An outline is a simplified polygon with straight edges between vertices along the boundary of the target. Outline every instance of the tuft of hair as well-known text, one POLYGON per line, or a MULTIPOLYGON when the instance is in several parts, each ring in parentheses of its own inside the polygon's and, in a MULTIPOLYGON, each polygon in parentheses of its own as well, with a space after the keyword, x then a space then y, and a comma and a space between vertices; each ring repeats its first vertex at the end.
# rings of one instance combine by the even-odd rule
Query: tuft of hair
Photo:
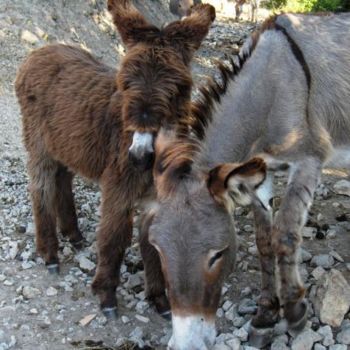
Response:
POLYGON ((236 63, 234 58, 230 57, 229 65, 220 62, 216 65, 219 71, 219 79, 212 77, 208 78, 206 84, 199 87, 199 97, 192 103, 191 107, 190 116, 184 120, 180 120, 180 128, 179 126, 180 133, 193 133, 199 141, 205 138, 207 128, 211 122, 213 113, 215 111, 216 105, 220 103, 222 97, 227 91, 230 81, 233 81, 240 71, 251 54, 251 50, 250 52, 242 52, 236 56, 236 63))
POLYGON ((180 182, 186 178, 190 178, 193 173, 193 167, 196 157, 200 150, 200 144, 197 140, 183 136, 179 136, 175 130, 166 130, 162 129, 158 134, 155 144, 155 150, 156 158, 153 170, 156 187, 159 198, 166 198, 172 195, 180 182))
POLYGON ((107 5, 108 11, 112 14, 113 21, 119 32, 123 41, 127 46, 131 46, 138 42, 146 40, 148 36, 152 39, 160 33, 160 29, 153 25, 148 22, 137 9, 133 5, 131 0, 108 0, 107 5))
POLYGON ((216 16, 215 8, 208 4, 199 4, 193 6, 190 10, 189 15, 182 20, 174 21, 164 28, 164 35, 170 38, 173 46, 182 53, 184 60, 187 64, 190 62, 195 51, 198 50, 202 42, 208 33, 210 27, 216 16))

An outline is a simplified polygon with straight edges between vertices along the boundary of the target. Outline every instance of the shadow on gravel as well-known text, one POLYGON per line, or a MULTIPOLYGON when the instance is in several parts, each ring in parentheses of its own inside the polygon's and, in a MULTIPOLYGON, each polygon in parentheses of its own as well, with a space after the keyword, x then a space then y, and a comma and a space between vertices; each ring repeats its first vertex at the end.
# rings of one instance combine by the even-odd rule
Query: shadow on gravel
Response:
MULTIPOLYGON (((71 345, 77 348, 77 350, 142 350, 137 344, 127 341, 123 344, 117 347, 113 347, 105 346, 102 341, 84 340, 86 341, 77 341, 71 342, 71 345)), ((141 348, 144 350, 153 350, 154 348, 146 346, 146 347, 141 348)))

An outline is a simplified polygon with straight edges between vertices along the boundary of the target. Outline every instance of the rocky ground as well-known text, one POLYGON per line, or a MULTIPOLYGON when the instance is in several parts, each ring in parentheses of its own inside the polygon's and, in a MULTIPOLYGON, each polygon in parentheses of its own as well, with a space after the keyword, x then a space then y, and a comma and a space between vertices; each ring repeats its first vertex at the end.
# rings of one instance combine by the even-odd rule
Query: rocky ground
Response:
MULTIPOLYGON (((79 253, 67 242, 61 240, 60 251, 62 270, 59 278, 48 275, 42 260, 35 254, 34 229, 27 189, 28 181, 25 168, 25 155, 21 144, 20 117, 13 91, 13 81, 18 65, 29 51, 48 42, 62 41, 76 44, 89 49, 101 59, 112 65, 117 64, 124 50, 104 8, 104 1, 50 1, 0 0, 0 144, 0 350, 11 349, 35 350, 86 349, 105 350, 146 348, 151 349, 164 349, 171 334, 171 324, 158 316, 146 303, 143 288, 143 268, 138 247, 136 229, 132 246, 128 251, 122 269, 122 282, 118 290, 120 319, 109 323, 100 313, 97 300, 91 293, 90 286, 96 263, 95 231, 99 218, 98 206, 100 197, 97 187, 78 178, 74 182, 80 227, 90 245, 79 253)), ((350 193, 349 172, 326 169, 306 226, 303 231, 304 241, 300 256, 301 269, 311 303, 309 321, 305 330, 300 335, 288 332, 283 320, 274 328, 271 349, 316 350, 348 350, 350 343, 350 286, 350 193)), ((249 320, 256 309, 256 300, 259 293, 259 265, 251 217, 248 209, 237 207, 235 215, 240 245, 236 270, 228 279, 222 291, 222 304, 217 313, 217 325, 218 333, 216 349, 255 349, 248 341, 249 320)), ((234 52, 253 27, 246 23, 237 24, 221 17, 214 26, 194 62, 193 70, 197 83, 204 75, 215 72, 214 59, 223 59, 234 52)), ((164 10, 164 0, 139 2, 147 16, 158 23, 171 20, 164 10)), ((276 206, 286 184, 286 174, 278 173, 275 182, 277 191, 276 206)))

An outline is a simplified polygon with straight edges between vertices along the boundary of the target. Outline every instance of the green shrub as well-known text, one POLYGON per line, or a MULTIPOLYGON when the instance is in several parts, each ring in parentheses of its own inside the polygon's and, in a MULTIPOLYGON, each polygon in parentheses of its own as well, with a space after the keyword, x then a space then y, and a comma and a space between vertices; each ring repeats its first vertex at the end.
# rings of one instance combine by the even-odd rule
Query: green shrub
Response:
POLYGON ((342 0, 317 0, 312 8, 312 11, 335 11, 340 9, 343 5, 344 1, 342 0))
POLYGON ((287 12, 308 12, 327 11, 350 10, 350 0, 264 0, 262 6, 272 10, 281 10, 287 12))

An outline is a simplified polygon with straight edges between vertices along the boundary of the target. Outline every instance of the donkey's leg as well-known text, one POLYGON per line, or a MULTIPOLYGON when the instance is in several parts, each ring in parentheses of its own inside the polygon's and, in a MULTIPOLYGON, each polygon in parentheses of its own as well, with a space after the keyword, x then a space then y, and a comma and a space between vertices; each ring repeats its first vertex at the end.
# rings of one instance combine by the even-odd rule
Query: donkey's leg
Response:
POLYGON ((80 248, 82 244, 84 239, 79 230, 78 226, 73 194, 72 189, 72 184, 73 174, 66 169, 65 167, 61 166, 58 170, 56 174, 56 199, 58 222, 62 235, 67 236, 72 244, 77 248, 80 248))
POLYGON ((314 192, 320 179, 321 169, 321 162, 317 159, 311 157, 297 163, 294 172, 291 174, 286 194, 279 211, 275 219, 272 237, 272 245, 277 256, 281 282, 280 296, 284 306, 284 314, 291 327, 297 329, 303 328, 307 320, 307 305, 304 299, 305 290, 299 274, 297 258, 298 248, 302 240, 300 232, 306 221, 309 207, 312 203, 314 192))
POLYGON ((278 322, 279 318, 280 305, 277 293, 275 275, 276 258, 272 248, 271 240, 272 230, 272 210, 268 203, 264 203, 255 196, 252 205, 255 222, 256 241, 259 254, 261 269, 261 293, 258 304, 259 304, 257 313, 252 319, 251 326, 249 330, 249 341, 251 345, 260 348, 265 347, 272 342, 273 335, 273 325, 278 322))
POLYGON ((253 202, 253 208, 255 223, 256 240, 261 266, 261 295, 259 301, 259 306, 257 314, 252 318, 252 325, 255 327, 272 327, 278 320, 280 307, 275 280, 275 270, 276 258, 272 248, 271 240, 272 230, 272 210, 270 207, 266 207, 261 201, 255 199, 253 202))
POLYGON ((33 208, 34 219, 36 227, 36 243, 37 251, 44 259, 50 273, 58 273, 59 269, 58 250, 58 241, 56 233, 56 210, 55 201, 56 185, 55 178, 58 167, 57 162, 41 153, 40 157, 31 157, 28 163, 28 169, 30 180, 30 190, 33 208))
POLYGON ((140 248, 145 270, 146 288, 146 295, 148 300, 155 305, 157 312, 163 317, 169 319, 171 315, 169 302, 165 293, 165 282, 161 267, 161 262, 157 251, 149 242, 148 238, 150 226, 153 218, 153 214, 145 214, 141 220, 140 231, 140 248))
POLYGON ((107 317, 114 318, 117 316, 117 308, 116 289, 119 283, 120 266, 124 257, 125 250, 131 243, 133 222, 132 217, 133 211, 132 207, 135 188, 130 186, 128 182, 132 178, 132 174, 124 177, 118 174, 112 174, 112 171, 105 175, 101 182, 102 198, 101 206, 102 212, 100 225, 97 234, 97 240, 98 262, 96 272, 92 286, 93 290, 99 297, 102 310, 107 317))
MULTIPOLYGON (((120 267, 125 253, 125 249, 131 244, 132 230, 132 210, 126 210, 117 212, 111 208, 111 215, 106 214, 107 207, 104 205, 105 210, 102 210, 102 218, 97 236, 98 263, 96 272, 92 286, 94 292, 99 296, 101 308, 104 314, 111 319, 117 317, 117 308, 116 289, 119 283, 120 267)), ((118 202, 113 202, 114 206, 119 206, 118 202)))

